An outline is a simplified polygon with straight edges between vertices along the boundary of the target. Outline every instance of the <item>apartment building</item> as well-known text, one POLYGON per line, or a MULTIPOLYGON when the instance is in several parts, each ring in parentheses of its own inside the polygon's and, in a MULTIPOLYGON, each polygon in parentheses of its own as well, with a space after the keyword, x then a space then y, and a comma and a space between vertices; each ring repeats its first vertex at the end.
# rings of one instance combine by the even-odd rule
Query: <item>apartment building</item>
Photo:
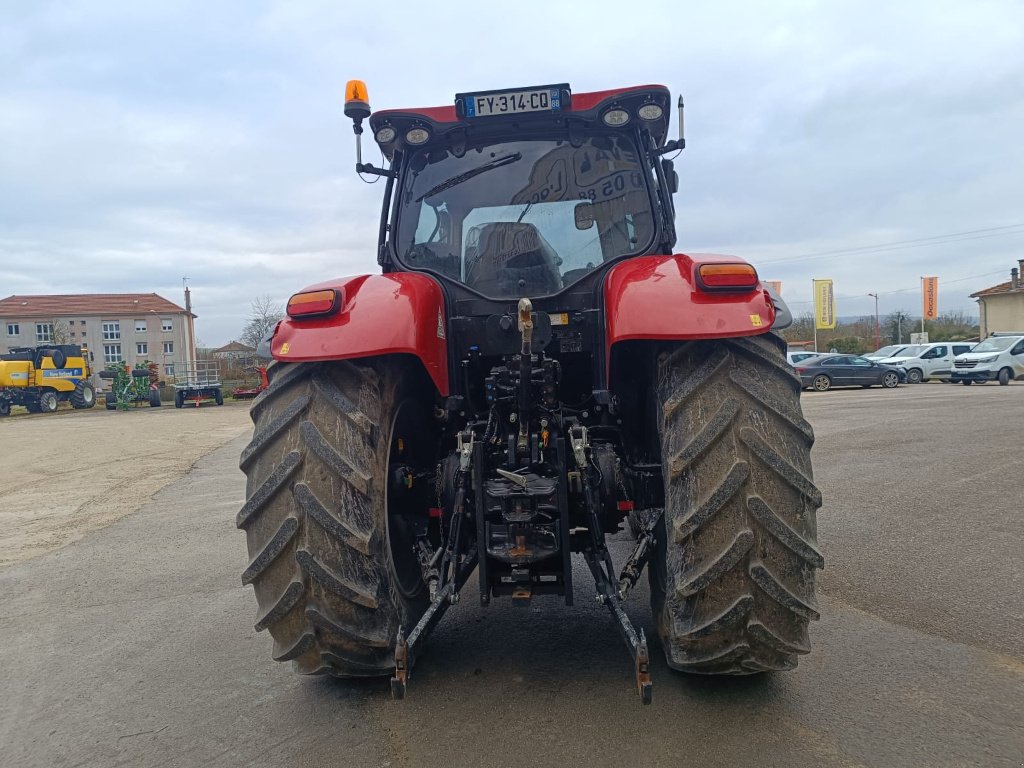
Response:
POLYGON ((31 347, 47 344, 68 344, 87 345, 92 355, 94 369, 103 369, 107 364, 123 361, 130 363, 156 362, 164 375, 174 375, 174 365, 194 358, 192 347, 194 316, 180 306, 154 293, 142 294, 14 295, 0 300, 0 348, 31 347))

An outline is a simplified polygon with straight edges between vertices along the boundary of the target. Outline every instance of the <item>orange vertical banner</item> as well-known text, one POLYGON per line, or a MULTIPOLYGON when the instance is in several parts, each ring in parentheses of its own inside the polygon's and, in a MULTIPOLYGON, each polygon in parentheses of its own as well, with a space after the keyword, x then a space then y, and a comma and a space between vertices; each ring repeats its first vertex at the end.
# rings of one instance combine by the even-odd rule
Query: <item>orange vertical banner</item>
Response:
POLYGON ((933 276, 929 277, 922 277, 922 287, 923 317, 927 320, 935 320, 938 316, 938 277, 933 276))

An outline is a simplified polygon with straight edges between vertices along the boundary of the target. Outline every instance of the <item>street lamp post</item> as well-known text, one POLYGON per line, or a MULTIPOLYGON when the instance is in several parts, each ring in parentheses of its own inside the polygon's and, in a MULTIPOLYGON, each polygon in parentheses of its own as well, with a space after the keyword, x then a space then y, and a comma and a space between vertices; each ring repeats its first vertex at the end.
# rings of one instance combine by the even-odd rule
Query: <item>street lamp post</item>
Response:
POLYGON ((881 348, 880 337, 880 324, 879 320, 878 297, 878 293, 869 293, 868 296, 873 297, 875 301, 876 336, 876 349, 881 348))

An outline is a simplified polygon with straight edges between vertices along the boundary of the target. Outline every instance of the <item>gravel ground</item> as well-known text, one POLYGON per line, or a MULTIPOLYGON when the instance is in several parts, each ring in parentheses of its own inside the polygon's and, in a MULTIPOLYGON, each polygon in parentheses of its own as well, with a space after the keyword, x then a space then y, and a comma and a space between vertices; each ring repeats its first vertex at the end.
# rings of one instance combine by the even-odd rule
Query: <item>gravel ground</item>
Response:
MULTIPOLYGON (((300 677, 270 659, 271 638, 253 631, 255 600, 238 579, 249 558, 233 517, 244 499, 244 478, 236 469, 245 434, 210 454, 132 514, 59 550, 0 570, 0 764, 15 766, 504 766, 896 766, 1013 766, 1024 763, 1024 631, 1020 427, 1024 420, 1024 385, 967 388, 930 384, 891 390, 849 390, 807 394, 804 408, 819 437, 814 453, 816 476, 825 496, 818 529, 827 565, 821 579, 822 621, 811 626, 812 652, 793 673, 724 679, 683 676, 667 670, 656 642, 652 645, 655 704, 642 708, 632 690, 631 662, 604 609, 589 598, 584 568, 576 568, 577 606, 568 609, 556 599, 536 599, 526 610, 501 600, 480 608, 474 578, 434 635, 411 676, 407 701, 391 701, 385 680, 347 681, 300 677)), ((630 617, 654 637, 645 583, 630 598, 630 617)), ((98 416, 84 443, 106 442, 120 415, 98 416)), ((617 561, 624 557, 631 543, 622 535, 612 545, 617 561)))
POLYGON ((250 429, 246 405, 230 403, 222 407, 158 408, 142 407, 123 412, 108 412, 101 405, 84 411, 62 410, 55 414, 24 415, 0 419, 0 444, 3 448, 3 483, 0 487, 0 567, 31 558, 73 543, 87 534, 138 510, 153 494, 188 471, 199 458, 250 429))

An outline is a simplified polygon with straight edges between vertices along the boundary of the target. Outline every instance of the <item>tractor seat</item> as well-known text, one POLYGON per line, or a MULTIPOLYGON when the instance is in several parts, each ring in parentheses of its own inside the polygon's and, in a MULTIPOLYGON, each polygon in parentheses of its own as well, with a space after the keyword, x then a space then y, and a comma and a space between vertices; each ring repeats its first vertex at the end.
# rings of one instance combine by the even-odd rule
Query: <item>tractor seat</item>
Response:
POLYGON ((562 287, 558 256, 533 224, 512 222, 495 222, 472 227, 467 234, 466 262, 467 266, 466 285, 488 296, 508 298, 555 293, 562 287))

